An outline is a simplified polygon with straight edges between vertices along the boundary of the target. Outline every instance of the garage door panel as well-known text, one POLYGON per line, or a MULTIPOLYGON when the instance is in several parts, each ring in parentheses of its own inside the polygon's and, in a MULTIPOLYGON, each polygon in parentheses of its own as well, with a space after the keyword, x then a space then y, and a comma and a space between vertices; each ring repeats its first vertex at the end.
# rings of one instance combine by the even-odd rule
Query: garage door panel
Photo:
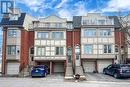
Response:
POLYGON ((54 72, 57 73, 63 73, 64 71, 64 63, 55 63, 54 66, 54 72))
POLYGON ((98 72, 101 73, 103 73, 103 69, 107 67, 108 65, 112 64, 112 60, 100 60, 98 61, 97 62, 98 68, 98 72))
POLYGON ((83 62, 83 67, 85 72, 91 72, 95 71, 95 62, 93 61, 94 62, 91 61, 89 62, 83 62))
POLYGON ((7 63, 7 74, 10 75, 14 75, 19 74, 19 68, 20 64, 18 63, 7 63))

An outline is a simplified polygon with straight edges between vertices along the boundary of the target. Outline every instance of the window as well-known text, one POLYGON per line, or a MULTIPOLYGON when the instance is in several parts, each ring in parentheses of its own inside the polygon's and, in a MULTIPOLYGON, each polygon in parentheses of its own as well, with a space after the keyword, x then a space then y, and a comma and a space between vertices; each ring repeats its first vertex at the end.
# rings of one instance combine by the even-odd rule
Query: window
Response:
POLYGON ((42 38, 45 39, 49 38, 49 33, 47 32, 38 32, 37 34, 37 38, 42 39, 42 38))
POLYGON ((105 25, 105 20, 98 20, 98 24, 101 25, 105 25))
POLYGON ((17 30, 8 30, 8 37, 16 37, 17 35, 17 30))
POLYGON ((96 29, 87 29, 87 31, 86 29, 84 33, 85 35, 83 36, 87 37, 91 37, 96 36, 96 29))
POLYGON ((52 38, 55 39, 63 39, 63 32, 53 32, 52 34, 52 38))
POLYGON ((42 56, 45 55, 45 48, 43 47, 37 47, 37 54, 38 56, 42 56))
POLYGON ((34 54, 34 48, 32 48, 34 47, 30 48, 30 54, 34 54))
POLYGON ((62 23, 57 23, 55 24, 56 28, 61 28, 62 27, 62 23))
POLYGON ((115 48, 115 52, 118 52, 118 46, 116 44, 115 48))
POLYGON ((50 27, 50 23, 45 23, 45 27, 50 27))
POLYGON ((8 52, 7 50, 8 55, 16 55, 16 46, 14 45, 8 45, 7 48, 8 52))
POLYGON ((111 36, 111 29, 104 29, 100 31, 100 36, 111 36))
POLYGON ((91 45, 85 45, 84 49, 84 53, 87 54, 92 54, 93 50, 93 46, 91 45))
POLYGON ((63 55, 63 47, 56 47, 56 55, 63 55))
POLYGON ((68 23, 67 26, 68 29, 73 29, 73 27, 72 23, 68 23))
POLYGON ((112 45, 104 45, 104 53, 112 53, 112 45))
POLYGON ((18 15, 16 13, 14 16, 13 14, 10 18, 10 20, 18 20, 18 15))

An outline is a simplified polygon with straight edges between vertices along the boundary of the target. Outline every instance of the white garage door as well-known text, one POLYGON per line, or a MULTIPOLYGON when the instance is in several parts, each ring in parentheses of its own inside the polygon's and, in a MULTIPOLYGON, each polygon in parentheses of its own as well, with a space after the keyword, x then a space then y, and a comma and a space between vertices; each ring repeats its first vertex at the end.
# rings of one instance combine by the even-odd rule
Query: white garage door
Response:
POLYGON ((95 62, 93 61, 85 61, 87 62, 83 62, 83 67, 85 72, 91 72, 95 71, 95 62))
POLYGON ((18 63, 7 63, 7 74, 10 75, 18 75, 19 73, 19 68, 20 64, 18 63))
POLYGON ((59 73, 64 72, 64 63, 55 63, 54 66, 54 71, 55 73, 59 72, 61 72, 59 73))
POLYGON ((97 63, 98 71, 99 73, 103 73, 103 69, 109 65, 112 64, 112 60, 98 60, 97 63))

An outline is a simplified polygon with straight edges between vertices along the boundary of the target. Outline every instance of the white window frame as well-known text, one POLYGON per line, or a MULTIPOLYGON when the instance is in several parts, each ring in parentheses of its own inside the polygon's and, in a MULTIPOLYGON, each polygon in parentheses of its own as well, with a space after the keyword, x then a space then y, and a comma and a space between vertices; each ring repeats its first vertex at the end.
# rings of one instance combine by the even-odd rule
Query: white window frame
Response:
POLYGON ((48 39, 49 38, 49 32, 37 32, 37 37, 38 39, 48 39), (47 34, 45 35, 45 34, 47 34), (46 36, 47 35, 47 36, 46 36))
POLYGON ((42 47, 40 46, 36 48, 36 55, 39 56, 44 56, 45 54, 45 47, 42 47))
POLYGON ((9 29, 7 32, 8 37, 17 37, 17 32, 18 34, 17 30, 14 29, 12 30, 9 29))
POLYGON ((84 32, 84 37, 96 37, 96 29, 92 29, 94 28, 90 29, 85 29, 84 32))
POLYGON ((16 55, 17 50, 17 46, 15 45, 7 45, 7 54, 10 55, 16 55))
POLYGON ((100 32, 100 36, 103 37, 108 37, 112 35, 112 33, 111 29, 101 29, 100 32))
POLYGON ((52 32, 52 39, 64 39, 64 32, 52 32), (62 33, 60 34, 62 35, 57 37, 56 34, 58 33, 62 33))
POLYGON ((55 55, 64 55, 64 47, 60 47, 55 47, 55 55), (58 54, 57 52, 57 48, 58 48, 58 54))
POLYGON ((87 54, 93 54, 93 45, 91 44, 87 44, 85 45, 84 46, 84 53, 87 54), (88 47, 87 48, 87 46, 88 46, 88 47), (92 47, 89 47, 90 46, 92 47), (87 51, 86 52, 86 50, 87 50, 87 51))
POLYGON ((113 49, 112 51, 112 45, 110 44, 104 44, 103 47, 103 53, 105 54, 112 53, 113 49), (111 48, 110 49, 110 47, 111 47, 111 48), (111 50, 111 51, 110 52, 110 50, 111 50))

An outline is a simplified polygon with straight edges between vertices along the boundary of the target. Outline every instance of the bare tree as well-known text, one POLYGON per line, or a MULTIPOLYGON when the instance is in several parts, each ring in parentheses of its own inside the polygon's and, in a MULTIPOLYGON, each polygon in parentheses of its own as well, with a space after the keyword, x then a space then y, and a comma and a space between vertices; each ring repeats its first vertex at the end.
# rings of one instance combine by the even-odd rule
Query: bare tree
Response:
POLYGON ((119 47, 119 53, 120 57, 119 55, 120 59, 120 63, 126 63, 126 61, 128 57, 128 49, 130 46, 130 15, 123 16, 122 17, 121 12, 119 12, 118 21, 119 19, 119 28, 120 26, 119 31, 124 33, 125 37, 124 35, 125 39, 125 42, 123 43, 125 43, 123 47, 119 47))

